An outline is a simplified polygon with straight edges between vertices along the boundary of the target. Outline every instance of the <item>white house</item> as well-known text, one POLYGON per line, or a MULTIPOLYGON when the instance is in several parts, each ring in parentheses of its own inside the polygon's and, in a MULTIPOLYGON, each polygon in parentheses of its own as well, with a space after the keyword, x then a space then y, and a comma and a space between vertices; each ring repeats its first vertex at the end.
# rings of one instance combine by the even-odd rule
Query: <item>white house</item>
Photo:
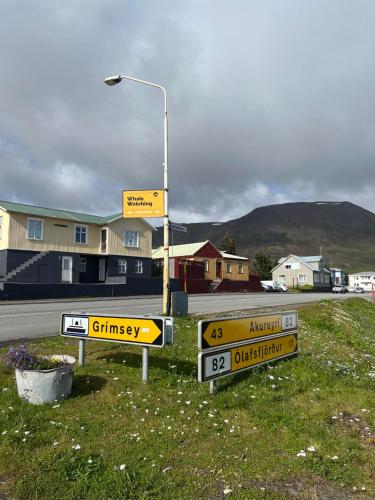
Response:
POLYGON ((330 288, 330 283, 331 273, 324 266, 324 261, 322 256, 298 256, 291 254, 289 256, 279 259, 278 263, 272 270, 272 280, 286 285, 289 287, 294 287, 306 285, 313 286, 315 290, 324 291, 328 291, 330 288))
POLYGON ((352 287, 360 287, 364 289, 366 291, 370 291, 375 290, 375 272, 370 271, 368 272, 362 272, 353 274, 349 274, 349 286, 352 287))

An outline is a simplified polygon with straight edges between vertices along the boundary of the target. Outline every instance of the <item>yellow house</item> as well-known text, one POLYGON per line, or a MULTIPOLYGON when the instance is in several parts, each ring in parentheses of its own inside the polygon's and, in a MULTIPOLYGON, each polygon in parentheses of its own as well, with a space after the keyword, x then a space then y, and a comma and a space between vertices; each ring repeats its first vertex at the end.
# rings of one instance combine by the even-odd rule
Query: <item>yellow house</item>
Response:
POLYGON ((248 258, 235 255, 229 254, 225 252, 221 252, 223 260, 222 279, 227 279, 237 281, 249 281, 249 262, 248 258))
POLYGON ((151 277, 152 266, 151 253, 153 227, 142 219, 123 219, 121 213, 104 217, 61 210, 26 205, 12 202, 0 201, 0 280, 7 282, 30 283, 125 283, 127 277, 151 277))

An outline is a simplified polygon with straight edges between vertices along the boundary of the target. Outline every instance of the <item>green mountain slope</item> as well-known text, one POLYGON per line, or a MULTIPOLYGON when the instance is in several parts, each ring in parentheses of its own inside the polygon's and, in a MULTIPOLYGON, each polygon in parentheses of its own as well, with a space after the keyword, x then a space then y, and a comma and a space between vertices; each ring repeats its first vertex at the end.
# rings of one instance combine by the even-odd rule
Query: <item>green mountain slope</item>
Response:
MULTIPOLYGON (((292 253, 299 255, 314 255, 323 254, 328 265, 340 267, 352 272, 367 270, 375 270, 375 214, 350 202, 300 202, 266 206, 257 208, 240 218, 222 223, 203 223, 185 224, 188 228, 188 233, 173 232, 173 240, 174 244, 211 240, 215 245, 220 245, 226 231, 236 240, 238 254, 250 257, 251 261, 257 252, 263 251, 277 258, 292 253)), ((163 234, 160 230, 153 234, 153 248, 162 244, 163 234)))

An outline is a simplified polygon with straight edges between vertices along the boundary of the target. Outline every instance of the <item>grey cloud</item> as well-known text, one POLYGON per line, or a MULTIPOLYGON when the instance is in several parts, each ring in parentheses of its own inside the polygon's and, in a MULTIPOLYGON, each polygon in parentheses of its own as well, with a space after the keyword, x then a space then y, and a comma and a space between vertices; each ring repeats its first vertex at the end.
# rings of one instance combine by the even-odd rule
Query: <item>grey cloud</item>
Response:
POLYGON ((118 71, 166 85, 169 97, 171 214, 181 220, 221 220, 242 215, 258 205, 305 199, 337 199, 342 196, 375 211, 375 203, 367 191, 375 182, 374 103, 375 91, 375 33, 373 26, 375 7, 372 1, 336 0, 301 0, 238 2, 212 1, 201 2, 93 0, 80 2, 14 1, 3 1, 0 25, 0 43, 4 50, 0 62, 0 166, 1 172, 0 199, 105 213, 120 210, 121 189, 162 187, 162 98, 159 91, 127 82, 110 89, 103 84, 103 78, 118 71))

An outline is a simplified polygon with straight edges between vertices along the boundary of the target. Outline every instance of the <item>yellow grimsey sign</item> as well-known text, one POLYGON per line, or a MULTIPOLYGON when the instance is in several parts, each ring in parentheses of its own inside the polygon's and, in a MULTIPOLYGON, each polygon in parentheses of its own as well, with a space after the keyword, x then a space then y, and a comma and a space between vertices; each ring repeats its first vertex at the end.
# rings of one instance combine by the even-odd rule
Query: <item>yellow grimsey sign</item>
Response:
POLYGON ((296 311, 285 312, 269 315, 253 315, 234 318, 224 318, 217 320, 204 320, 199 322, 198 333, 198 342, 199 346, 202 350, 234 343, 277 334, 296 329, 298 320, 296 311))
POLYGON ((143 218, 142 217, 157 218, 164 216, 164 190, 146 190, 138 191, 132 190, 130 191, 123 191, 123 217, 126 218, 143 218))
POLYGON ((276 358, 283 357, 295 353, 298 349, 297 335, 288 335, 267 340, 246 345, 231 349, 231 373, 242 369, 249 368, 264 362, 270 361, 276 358))
POLYGON ((110 317, 90 316, 89 321, 89 329, 88 336, 90 337, 146 344, 154 344, 155 340, 159 337, 162 331, 153 320, 143 319, 138 319, 114 317, 110 317))
POLYGON ((164 347, 165 342, 165 326, 164 319, 160 318, 127 317, 113 316, 63 314, 62 319, 62 327, 61 334, 67 336, 75 337, 84 339, 101 340, 148 346, 164 347))

